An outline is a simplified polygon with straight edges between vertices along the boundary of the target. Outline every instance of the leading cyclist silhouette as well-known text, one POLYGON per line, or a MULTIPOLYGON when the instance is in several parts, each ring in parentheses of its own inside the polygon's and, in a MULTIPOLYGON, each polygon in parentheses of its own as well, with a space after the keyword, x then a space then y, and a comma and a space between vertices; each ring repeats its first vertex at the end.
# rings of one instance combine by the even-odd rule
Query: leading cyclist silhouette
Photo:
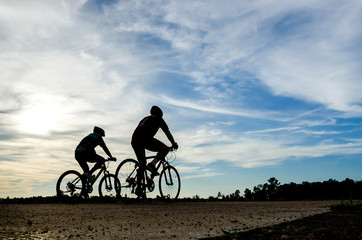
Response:
MULTIPOLYGON (((156 156, 151 163, 147 165, 147 169, 151 171, 154 175, 158 175, 155 165, 158 161, 164 159, 170 150, 170 148, 162 142, 155 138, 154 137, 160 127, 165 134, 172 145, 172 148, 177 149, 178 146, 173 137, 166 123, 163 118, 163 113, 161 109, 156 106, 152 106, 150 113, 151 115, 146 117, 142 119, 135 130, 133 134, 131 143, 137 158, 140 164, 137 174, 137 185, 141 187, 141 183, 146 166, 146 158, 145 151, 146 149, 150 151, 157 152, 156 156)), ((142 189, 136 188, 136 194, 140 197, 145 197, 142 189)))

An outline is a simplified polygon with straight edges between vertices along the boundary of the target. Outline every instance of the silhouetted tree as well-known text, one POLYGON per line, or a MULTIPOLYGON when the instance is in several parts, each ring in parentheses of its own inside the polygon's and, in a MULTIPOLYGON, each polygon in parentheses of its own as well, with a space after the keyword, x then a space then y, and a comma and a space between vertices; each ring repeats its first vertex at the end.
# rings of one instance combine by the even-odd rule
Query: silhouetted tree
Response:
POLYGON ((280 182, 274 177, 273 177, 269 179, 267 184, 264 184, 264 186, 266 193, 266 199, 269 200, 276 200, 277 196, 278 187, 280 186, 280 182))
POLYGON ((267 195, 265 186, 264 186, 260 184, 258 186, 254 187, 253 192, 253 199, 257 201, 263 201, 267 199, 267 195))
POLYGON ((192 197, 192 199, 197 200, 201 199, 200 198, 199 195, 196 195, 192 197))
POLYGON ((237 200, 241 198, 240 194, 240 190, 236 190, 234 194, 234 195, 237 200))
POLYGON ((224 197, 221 192, 218 192, 217 198, 219 199, 223 199, 224 197))
POLYGON ((246 188, 244 192, 244 197, 246 201, 250 201, 253 200, 253 195, 251 190, 247 188, 246 188))

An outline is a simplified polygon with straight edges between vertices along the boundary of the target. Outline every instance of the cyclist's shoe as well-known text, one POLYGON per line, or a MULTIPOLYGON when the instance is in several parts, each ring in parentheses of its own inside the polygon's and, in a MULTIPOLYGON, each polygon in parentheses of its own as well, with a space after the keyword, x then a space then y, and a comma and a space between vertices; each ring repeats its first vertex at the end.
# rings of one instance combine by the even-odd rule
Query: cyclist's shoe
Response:
POLYGON ((136 190, 136 192, 135 192, 139 199, 140 198, 144 198, 145 200, 146 196, 145 192, 141 187, 137 187, 136 190))
POLYGON ((81 197, 85 198, 86 199, 90 198, 89 197, 88 191, 86 190, 82 190, 81 193, 81 197))
POLYGON ((85 172, 83 175, 92 183, 94 182, 94 178, 93 177, 89 172, 85 172))
POLYGON ((160 174, 156 171, 158 170, 156 169, 154 164, 150 163, 146 166, 146 169, 150 171, 151 172, 153 176, 156 176, 160 174))

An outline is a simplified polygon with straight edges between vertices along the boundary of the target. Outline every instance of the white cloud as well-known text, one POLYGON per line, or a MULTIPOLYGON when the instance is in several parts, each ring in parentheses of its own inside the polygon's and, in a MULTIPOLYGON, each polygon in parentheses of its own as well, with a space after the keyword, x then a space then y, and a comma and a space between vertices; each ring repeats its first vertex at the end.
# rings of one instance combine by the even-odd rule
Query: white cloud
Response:
POLYGON ((261 130, 249 131, 245 134, 253 134, 264 133, 268 133, 284 131, 292 131, 300 129, 300 127, 281 127, 281 128, 265 129, 261 130))
POLYGON ((266 119, 278 119, 281 121, 285 121, 288 119, 287 117, 277 116, 279 114, 276 112, 260 111, 256 110, 242 109, 233 109, 226 106, 218 102, 215 102, 216 106, 209 102, 203 102, 199 103, 188 99, 183 99, 181 100, 165 96, 161 96, 161 99, 171 105, 185 108, 189 108, 194 110, 207 112, 219 114, 224 115, 233 115, 243 117, 257 118, 266 119))
MULTIPOLYGON (((305 132, 294 127, 251 132, 241 133, 232 133, 224 131, 213 126, 208 126, 204 125, 198 129, 184 133, 177 133, 180 138, 183 151, 178 154, 182 161, 200 164, 207 164, 219 161, 223 161, 230 162, 240 167, 249 168, 280 164, 285 161, 303 158, 314 158, 334 155, 353 154, 361 154, 362 150, 361 139, 350 140, 346 143, 335 143, 333 140, 327 141, 322 140, 312 144, 305 143, 304 140, 296 135, 275 135, 276 131, 305 132), (264 132, 264 135, 257 135, 264 132), (267 133, 272 134, 274 135, 267 135, 267 133)), ((317 135, 339 134, 339 132, 322 132, 317 135)), ((307 134, 316 134, 318 133, 306 131, 307 134)))
POLYGON ((357 93, 361 91, 358 83, 355 63, 342 56, 344 55, 337 52, 329 52, 327 56, 318 56, 318 49, 311 49, 277 49, 265 57, 264 65, 260 67, 260 77, 272 90, 276 95, 282 95, 311 102, 321 103, 331 109, 343 111, 351 111, 350 107, 357 103, 361 102, 361 98, 357 93))
POLYGON ((359 78, 360 71, 357 56, 351 50, 359 44, 357 42, 361 32, 360 28, 357 23, 361 15, 356 9, 360 3, 358 2, 349 2, 335 7, 332 5, 326 6, 322 6, 316 10, 320 13, 317 17, 315 11, 306 29, 295 33, 291 36, 287 36, 280 40, 280 44, 267 49, 254 58, 254 63, 257 69, 256 72, 257 76, 277 95, 287 96, 309 102, 314 102, 322 104, 331 109, 361 115, 360 109, 356 105, 360 104, 362 99, 359 93, 362 89, 359 78), (350 25, 346 29, 345 25, 350 25), (349 16, 345 18, 342 16, 349 16))
MULTIPOLYGON (((309 102, 321 104, 331 109, 349 113, 353 115, 361 115, 361 91, 362 86, 358 77, 360 73, 357 54, 350 50, 358 46, 361 33, 360 22, 359 1, 326 3, 316 1, 270 2, 261 1, 253 2, 234 2, 222 3, 215 1, 205 3, 192 1, 188 5, 183 2, 172 2, 162 7, 163 23, 171 23, 176 26, 169 32, 177 32, 170 37, 162 35, 157 36, 176 46, 178 41, 188 45, 187 50, 178 48, 180 57, 185 59, 186 67, 190 71, 190 75, 200 87, 195 89, 204 93, 210 91, 208 98, 220 96, 225 89, 209 87, 215 84, 215 76, 226 75, 235 68, 243 68, 255 74, 274 94, 298 99, 309 102)), ((157 26, 153 26, 148 33, 153 33, 157 26)), ((220 78, 217 82, 225 81, 220 78)), ((225 101, 224 97, 219 101, 225 101)))

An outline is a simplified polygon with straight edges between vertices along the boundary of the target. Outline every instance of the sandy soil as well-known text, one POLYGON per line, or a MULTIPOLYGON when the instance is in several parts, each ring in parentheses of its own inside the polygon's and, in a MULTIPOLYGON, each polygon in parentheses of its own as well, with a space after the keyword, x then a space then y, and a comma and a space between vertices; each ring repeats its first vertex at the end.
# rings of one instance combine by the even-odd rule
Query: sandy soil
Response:
POLYGON ((126 204, 121 203, 107 204, 0 204, 0 239, 113 239, 195 239, 222 235, 220 228, 231 232, 240 231, 277 224, 329 211, 329 206, 340 203, 340 201, 308 201, 304 202, 236 202, 178 203, 169 204, 165 203, 148 203, 126 204))

